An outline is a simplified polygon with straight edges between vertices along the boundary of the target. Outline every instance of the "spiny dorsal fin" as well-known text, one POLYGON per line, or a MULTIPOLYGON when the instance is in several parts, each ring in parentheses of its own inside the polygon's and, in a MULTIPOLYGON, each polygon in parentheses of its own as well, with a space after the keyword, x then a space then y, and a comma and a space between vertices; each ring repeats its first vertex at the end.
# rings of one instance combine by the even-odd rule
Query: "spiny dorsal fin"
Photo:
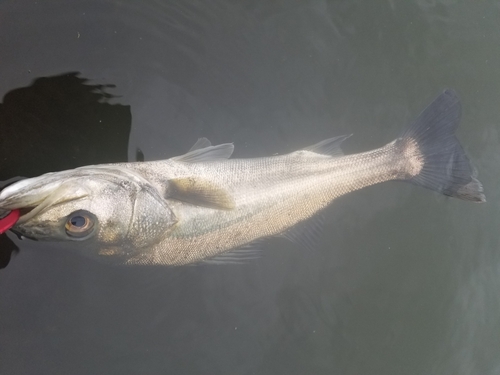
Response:
POLYGON ((204 138, 199 138, 196 143, 192 146, 188 152, 204 148, 209 147, 212 145, 210 141, 207 138, 203 137, 204 138))
POLYGON ((229 210, 233 209, 235 205, 234 200, 228 192, 209 181, 198 178, 190 177, 169 180, 168 197, 199 206, 225 210, 229 210))
MULTIPOLYGON (((213 161, 223 159, 228 159, 232 154, 234 150, 234 146, 232 143, 228 143, 219 145, 193 149, 194 147, 198 145, 199 140, 188 153, 172 158, 172 160, 191 163, 213 161)), ((206 138, 201 138, 206 140, 206 138)))
POLYGON ((333 157, 343 156, 344 154, 340 147, 341 143, 346 139, 352 136, 352 134, 348 135, 344 135, 326 139, 311 146, 305 148, 304 150, 314 152, 320 154, 329 155, 333 157))

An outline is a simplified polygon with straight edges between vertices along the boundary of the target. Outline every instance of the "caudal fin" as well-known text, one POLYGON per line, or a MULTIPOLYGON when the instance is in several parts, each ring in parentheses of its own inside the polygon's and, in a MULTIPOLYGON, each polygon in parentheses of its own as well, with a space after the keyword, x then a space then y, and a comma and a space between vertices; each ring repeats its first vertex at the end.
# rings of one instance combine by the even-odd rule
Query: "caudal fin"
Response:
MULTIPOLYGON (((409 181, 415 184, 441 193, 445 195, 475 202, 485 202, 482 185, 476 178, 476 173, 464 151, 455 135, 461 116, 460 100, 453 90, 446 90, 437 97, 420 115, 414 123, 405 130, 397 141, 403 144, 416 146, 410 157, 418 155, 418 166, 419 172, 411 177, 409 181)), ((408 147, 403 147, 403 152, 408 156, 408 147)))

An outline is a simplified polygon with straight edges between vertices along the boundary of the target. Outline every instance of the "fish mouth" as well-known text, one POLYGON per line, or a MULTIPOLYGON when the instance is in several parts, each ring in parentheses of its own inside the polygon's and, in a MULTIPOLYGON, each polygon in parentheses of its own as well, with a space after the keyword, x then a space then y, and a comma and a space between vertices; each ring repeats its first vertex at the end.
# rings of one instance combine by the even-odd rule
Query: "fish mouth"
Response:
POLYGON ((9 210, 20 209, 20 216, 16 224, 20 224, 30 219, 46 205, 43 204, 49 197, 53 191, 58 188, 55 186, 50 186, 50 183, 44 184, 40 177, 21 180, 3 189, 0 193, 0 209, 8 211, 9 210))
POLYGON ((6 187, 0 193, 0 211, 6 210, 7 211, 16 209, 20 209, 20 216, 15 226, 24 224, 46 208, 57 204, 81 198, 89 194, 83 187, 71 184, 71 180, 64 179, 57 173, 48 173, 48 174, 33 178, 24 179, 6 187), (68 189, 69 185, 73 185, 77 189, 68 189))
POLYGON ((19 209, 20 213, 20 217, 25 215, 32 211, 32 210, 37 207, 35 206, 31 207, 24 207, 19 209))
POLYGON ((10 231, 16 235, 20 240, 24 239, 28 239, 34 241, 38 241, 39 239, 32 234, 28 234, 26 231, 22 231, 15 227, 11 228, 10 231))

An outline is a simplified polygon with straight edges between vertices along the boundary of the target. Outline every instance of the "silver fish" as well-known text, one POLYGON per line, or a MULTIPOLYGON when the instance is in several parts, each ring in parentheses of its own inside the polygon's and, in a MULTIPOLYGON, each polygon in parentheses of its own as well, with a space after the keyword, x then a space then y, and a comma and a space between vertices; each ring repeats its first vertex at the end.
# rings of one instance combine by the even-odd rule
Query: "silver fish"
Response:
POLYGON ((204 138, 200 139, 187 154, 161 161, 96 165, 52 173, 20 181, 4 189, 0 194, 0 210, 21 209, 22 215, 13 230, 31 239, 55 241, 73 241, 85 254, 118 263, 153 265, 181 265, 209 259, 262 238, 283 234, 287 237, 305 243, 315 229, 308 228, 307 221, 338 197, 368 186, 391 180, 407 181, 453 197, 476 202, 485 202, 483 188, 454 134, 461 116, 460 102, 454 91, 446 90, 393 142, 372 151, 344 156, 339 145, 349 136, 342 136, 325 140, 317 144, 286 155, 248 159, 229 159, 233 151, 232 143, 213 146, 204 138))

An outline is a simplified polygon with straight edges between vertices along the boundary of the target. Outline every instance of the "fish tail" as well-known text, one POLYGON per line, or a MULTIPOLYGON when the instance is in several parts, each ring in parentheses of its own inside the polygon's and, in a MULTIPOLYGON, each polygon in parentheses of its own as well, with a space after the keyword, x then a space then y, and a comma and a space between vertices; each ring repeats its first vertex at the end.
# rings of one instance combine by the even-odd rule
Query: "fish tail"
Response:
POLYGON ((404 166, 404 175, 403 179, 412 183, 441 193, 445 195, 465 200, 477 202, 485 202, 482 185, 476 178, 476 172, 455 135, 461 116, 460 100, 453 90, 445 90, 424 110, 413 124, 404 130, 400 137, 394 143, 397 150, 403 154, 404 166))

